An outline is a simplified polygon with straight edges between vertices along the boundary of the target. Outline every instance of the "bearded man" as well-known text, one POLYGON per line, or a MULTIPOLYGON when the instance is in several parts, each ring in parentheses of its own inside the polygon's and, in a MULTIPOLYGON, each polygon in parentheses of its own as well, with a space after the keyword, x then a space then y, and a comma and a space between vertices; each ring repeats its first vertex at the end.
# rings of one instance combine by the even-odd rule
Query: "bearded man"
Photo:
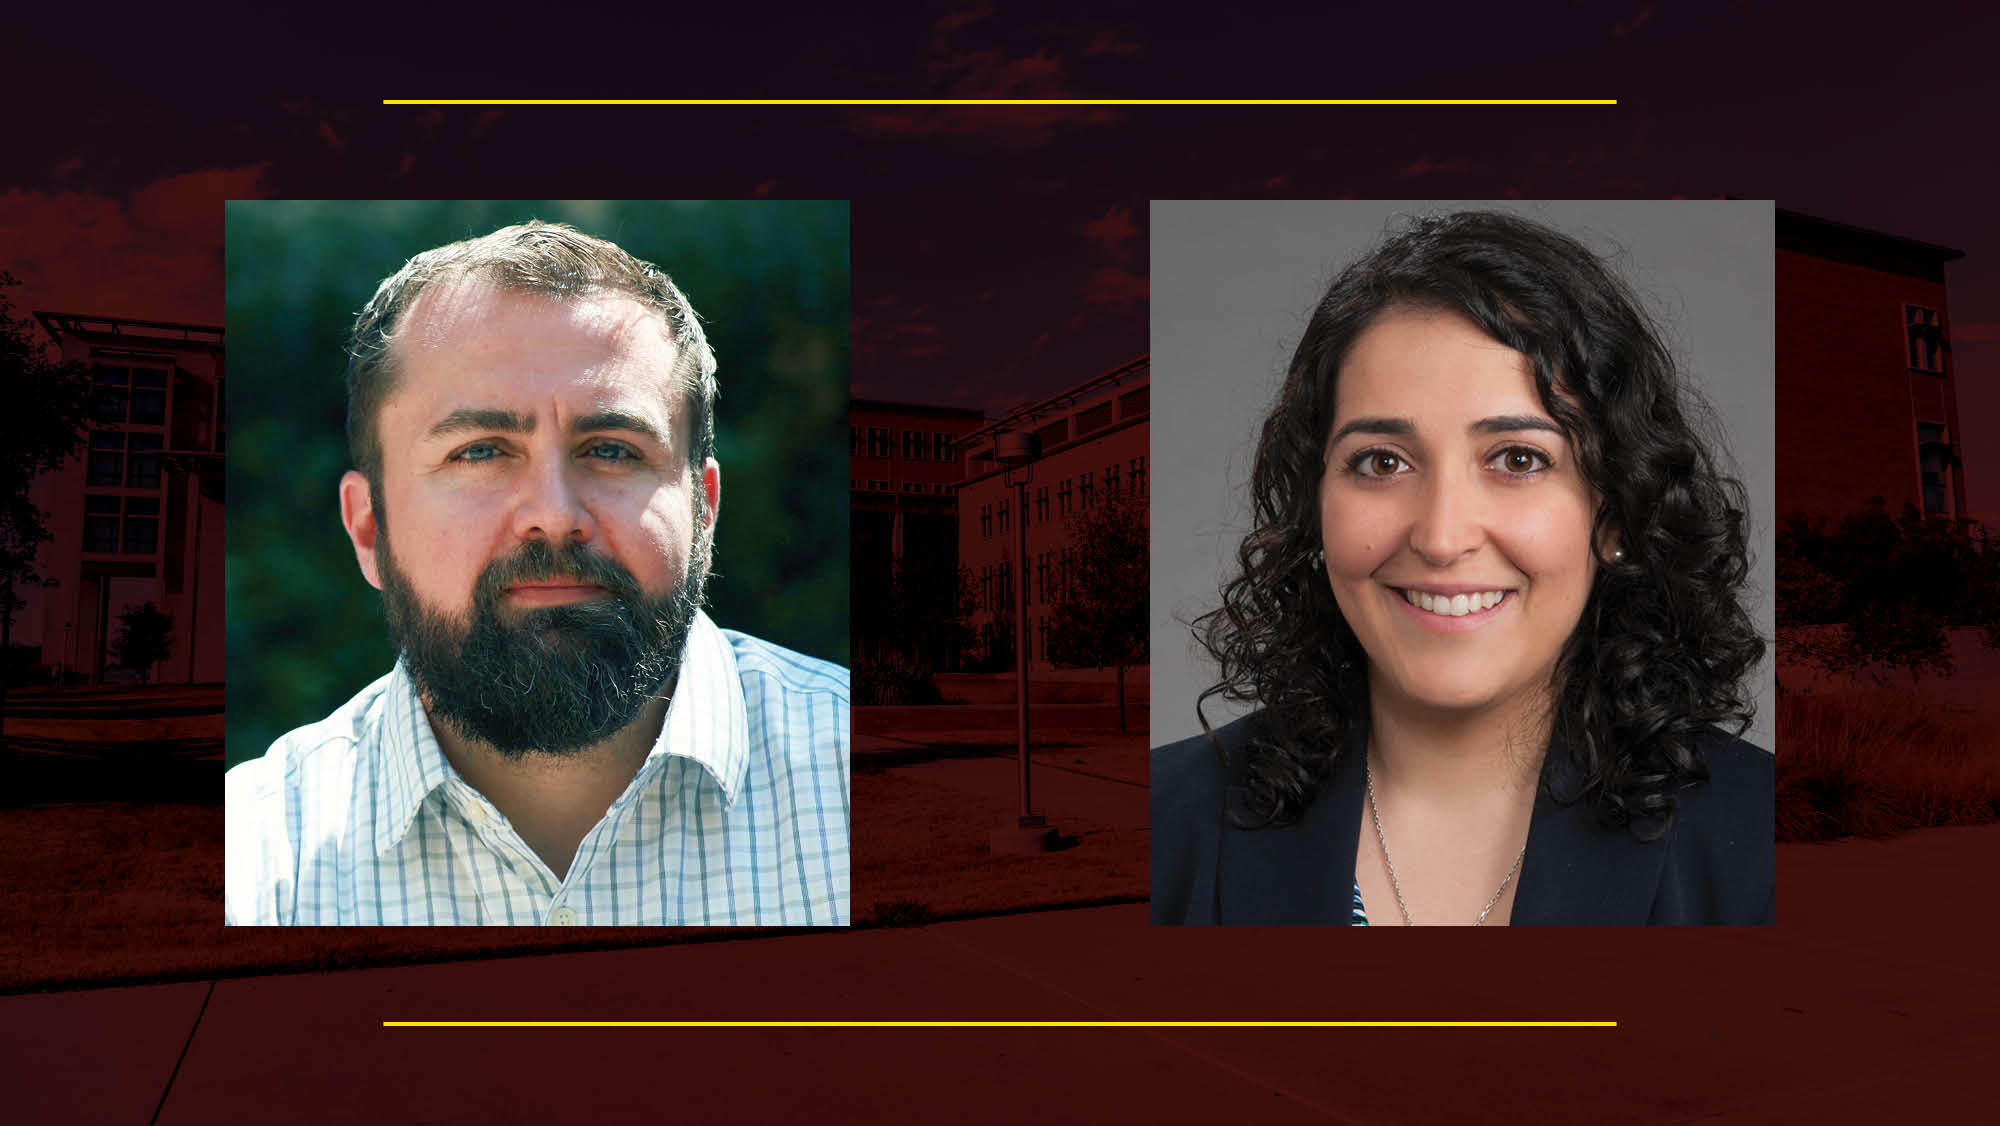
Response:
POLYGON ((701 610, 722 489, 712 426, 717 365, 689 300, 659 268, 566 226, 533 222, 422 253, 382 283, 353 326, 348 372, 348 438, 355 467, 340 481, 340 514, 364 577, 380 590, 398 665, 326 719, 293 731, 227 775, 226 917, 231 923, 409 925, 847 924, 849 915, 847 671, 714 625, 701 610))

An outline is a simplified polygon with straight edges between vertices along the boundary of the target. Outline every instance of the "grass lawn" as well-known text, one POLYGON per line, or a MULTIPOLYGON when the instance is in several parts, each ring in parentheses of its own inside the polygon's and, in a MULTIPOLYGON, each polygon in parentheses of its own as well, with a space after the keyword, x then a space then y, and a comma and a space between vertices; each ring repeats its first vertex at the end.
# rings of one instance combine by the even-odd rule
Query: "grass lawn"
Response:
POLYGON ((1780 841, 1826 840, 1841 837, 1880 837, 1912 829, 1948 825, 1975 825, 2000 820, 2000 703, 1956 710, 1908 693, 1858 690, 1836 693, 1787 695, 1778 701, 1777 834, 1780 841))
MULTIPOLYGON (((987 751, 974 760, 960 760, 926 769, 868 769, 868 756, 857 756, 853 780, 855 818, 853 883, 857 922, 907 923, 1036 907, 1139 900, 1147 895, 1149 835, 1141 819, 1093 806, 1084 794, 1058 804, 1037 800, 1061 834, 1056 852, 1030 856, 991 855, 988 832, 1019 808, 1013 801, 1011 755, 987 751), (979 786, 967 786, 965 772, 976 768, 984 775, 979 786), (989 784, 996 773, 1002 785, 989 784)), ((1036 751, 1037 793, 1058 797, 1058 784, 1080 780, 1103 791, 1115 779, 1145 779, 1143 736, 1101 747, 1054 746, 1036 751)), ((959 753, 950 743, 937 745, 945 754, 959 753)))

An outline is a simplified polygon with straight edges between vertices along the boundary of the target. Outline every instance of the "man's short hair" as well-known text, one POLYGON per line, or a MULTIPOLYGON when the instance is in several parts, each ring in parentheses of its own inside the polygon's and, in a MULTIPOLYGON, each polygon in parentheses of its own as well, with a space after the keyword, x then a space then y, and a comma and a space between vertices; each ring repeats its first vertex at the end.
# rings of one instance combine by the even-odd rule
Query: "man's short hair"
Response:
POLYGON ((718 393, 715 358, 689 300, 663 271, 607 241, 591 237, 568 225, 535 220, 423 252, 382 282, 355 320, 349 340, 347 375, 347 436, 353 462, 379 489, 382 461, 379 428, 379 410, 396 387, 397 373, 389 355, 405 316, 427 289, 440 282, 474 277, 507 291, 571 301, 606 295, 628 296, 663 315, 677 353, 674 374, 682 388, 688 423, 690 469, 697 471, 714 453, 713 401, 718 393))

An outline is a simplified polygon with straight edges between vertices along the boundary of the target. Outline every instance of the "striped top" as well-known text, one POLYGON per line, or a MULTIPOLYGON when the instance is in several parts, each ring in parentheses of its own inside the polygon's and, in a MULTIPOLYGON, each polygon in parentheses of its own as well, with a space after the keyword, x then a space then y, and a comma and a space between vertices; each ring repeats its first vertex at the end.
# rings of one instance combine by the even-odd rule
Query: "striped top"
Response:
POLYGON ((1353 899, 1350 925, 1357 926, 1369 926, 1363 903, 1362 892, 1356 879, 1353 890, 1353 899))
POLYGON ((279 738, 263 757, 236 766, 226 776, 225 919, 230 924, 325 925, 843 925, 849 922, 849 683, 847 670, 714 625, 698 613, 659 739, 632 781, 580 843, 565 878, 558 879, 492 804, 465 781, 446 760, 402 663, 327 718, 279 738))

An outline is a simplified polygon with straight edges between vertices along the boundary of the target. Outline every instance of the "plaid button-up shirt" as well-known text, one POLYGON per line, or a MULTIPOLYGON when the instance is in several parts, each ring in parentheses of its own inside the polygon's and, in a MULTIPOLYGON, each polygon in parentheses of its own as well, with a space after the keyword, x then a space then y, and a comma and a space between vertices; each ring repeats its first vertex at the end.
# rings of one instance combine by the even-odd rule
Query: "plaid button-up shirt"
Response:
POLYGON ((230 924, 357 925, 845 925, 849 920, 849 684, 846 670, 716 626, 698 613, 660 737, 628 787, 582 840, 565 878, 557 879, 492 804, 459 776, 442 753, 406 668, 400 664, 323 721, 289 732, 261 758, 238 765, 226 777, 225 917, 230 924))

